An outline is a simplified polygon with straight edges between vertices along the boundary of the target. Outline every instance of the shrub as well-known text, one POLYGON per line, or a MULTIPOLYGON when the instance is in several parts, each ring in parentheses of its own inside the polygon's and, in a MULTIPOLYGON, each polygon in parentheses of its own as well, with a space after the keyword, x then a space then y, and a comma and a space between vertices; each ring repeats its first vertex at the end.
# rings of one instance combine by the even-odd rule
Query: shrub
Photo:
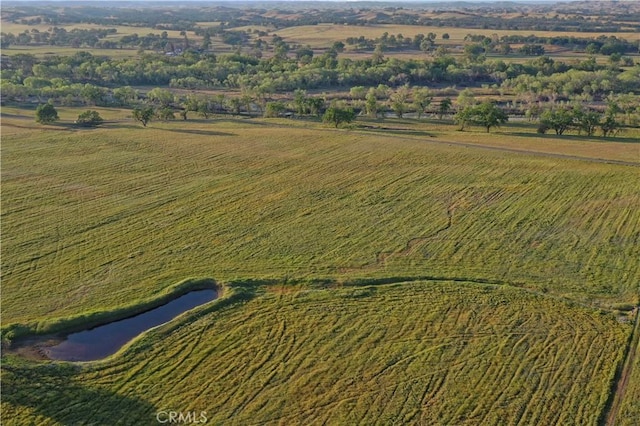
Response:
POLYGON ((286 110, 284 103, 277 101, 273 102, 268 102, 265 109, 264 116, 267 117, 277 117, 284 113, 286 110))
POLYGON ((355 118, 355 111, 351 108, 341 108, 334 106, 329 107, 323 116, 323 122, 328 123, 332 123, 337 128, 340 124, 345 123, 351 123, 355 118))
POLYGON ((87 110, 79 115, 77 120, 74 122, 78 125, 85 127, 94 127, 99 125, 103 123, 104 121, 97 111, 91 110, 87 110))
POLYGON ((49 103, 44 104, 40 104, 36 109, 36 122, 43 124, 49 124, 59 120, 58 114, 54 106, 49 103))

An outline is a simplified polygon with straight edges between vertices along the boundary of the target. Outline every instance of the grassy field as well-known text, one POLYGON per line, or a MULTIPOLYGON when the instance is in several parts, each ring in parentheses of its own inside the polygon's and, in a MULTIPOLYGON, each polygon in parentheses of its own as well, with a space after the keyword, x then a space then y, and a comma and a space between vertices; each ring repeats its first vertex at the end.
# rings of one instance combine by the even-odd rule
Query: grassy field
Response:
MULTIPOLYGON (((138 49, 134 48, 114 49, 101 49, 84 47, 78 48, 67 46, 33 45, 35 46, 13 45, 9 48, 1 50, 3 55, 30 54, 40 57, 44 57, 51 55, 70 56, 78 52, 83 51, 89 52, 96 56, 107 56, 111 58, 117 58, 134 57, 138 55, 138 49)), ((76 24, 72 25, 58 25, 57 27, 65 29, 69 31, 75 28, 80 29, 106 29, 115 28, 117 33, 108 35, 105 40, 117 40, 126 35, 136 34, 143 36, 150 34, 160 35, 164 30, 161 30, 148 27, 138 27, 118 25, 109 26, 105 26, 93 24, 76 24)), ((52 26, 48 24, 30 25, 1 21, 1 32, 17 34, 34 29, 45 32, 52 26)), ((180 31, 171 30, 167 30, 168 38, 181 41, 184 37, 180 35, 180 31)), ((197 41, 201 40, 201 36, 197 36, 191 31, 187 31, 188 40, 197 41)), ((215 47, 223 49, 229 47, 220 43, 216 43, 215 47)))
MULTIPOLYGON (((276 33, 289 43, 308 45, 316 49, 325 49, 331 46, 333 42, 351 37, 364 36, 368 38, 378 38, 386 32, 390 35, 401 34, 406 37, 413 37, 417 34, 427 34, 432 32, 437 35, 436 44, 451 48, 454 55, 461 54, 456 48, 467 43, 463 39, 469 34, 479 34, 489 36, 519 35, 556 36, 576 35, 576 33, 557 31, 507 30, 491 30, 449 27, 437 27, 406 25, 374 24, 363 26, 324 24, 303 26, 295 26, 276 30, 257 25, 237 27, 236 31, 258 30, 270 32, 268 38, 276 33), (445 32, 451 37, 447 41, 441 38, 445 32)), ((48 54, 71 55, 81 50, 90 52, 95 55, 105 55, 116 58, 133 56, 137 55, 137 49, 95 49, 52 46, 12 46, 8 49, 3 49, 3 54, 10 55, 28 53, 43 57, 48 54)), ((142 36, 149 34, 159 34, 164 31, 148 27, 139 27, 119 25, 107 26, 92 24, 59 25, 69 31, 75 28, 83 29, 100 28, 116 28, 117 33, 107 36, 107 39, 116 40, 125 35, 137 34, 142 36)), ((34 29, 45 32, 52 26, 48 24, 30 25, 2 21, 1 28, 3 32, 17 34, 34 29)), ((570 61, 582 59, 590 55, 582 53, 575 53, 557 46, 545 46, 547 53, 561 60, 570 61)), ((417 52, 390 51, 385 54, 400 59, 408 59, 425 57, 425 53, 417 52)), ((618 32, 616 33, 602 33, 633 41, 640 41, 640 32, 618 32)), ((221 42, 219 37, 214 37, 212 48, 216 53, 231 51, 232 47, 221 42)), ((342 55, 354 59, 362 59, 370 56, 371 52, 353 52, 347 45, 347 51, 342 55)), ((504 59, 514 62, 524 62, 530 60, 529 56, 510 55, 504 59)), ((181 41, 180 31, 167 30, 169 38, 181 41)), ((199 42, 202 38, 191 31, 187 31, 188 40, 199 42)), ((203 28, 219 25, 218 22, 202 22, 197 25, 203 28)), ((596 37, 603 34, 585 33, 577 33, 581 37, 596 37)), ((607 57, 598 55, 597 60, 602 63, 606 62, 607 57)), ((503 58, 493 54, 494 58, 503 58)), ((514 44, 514 49, 520 45, 514 44)), ((252 38, 259 38, 256 34, 252 38)), ((266 57, 271 53, 266 52, 266 57)))
MULTIPOLYGON (((616 139, 540 136, 524 123, 514 123, 488 136, 481 128, 458 133, 453 125, 434 121, 361 119, 350 129, 333 129, 311 120, 217 118, 142 125, 132 122, 126 109, 99 109, 109 122, 99 129, 77 129, 69 124, 83 109, 59 108, 62 123, 45 127, 34 123, 32 110, 2 107, 2 325, 21 324, 40 330, 60 319, 73 319, 86 312, 109 311, 158 297, 188 277, 212 277, 228 287, 224 298, 143 336, 121 354, 106 361, 79 366, 28 361, 9 356, 3 357, 3 418, 12 424, 97 423, 155 423, 154 412, 165 409, 206 411, 212 423, 383 423, 392 419, 429 424, 564 423, 594 424, 601 417, 632 326, 620 321, 625 305, 638 304, 640 214, 640 150, 635 132, 616 139)), ((632 418, 638 385, 636 368, 619 421, 632 418)))
MULTIPOLYGON (((125 35, 137 34, 141 36, 149 34, 154 34, 159 35, 165 30, 147 27, 119 25, 103 25, 83 23, 83 24, 54 25, 58 28, 63 28, 68 31, 75 29, 110 29, 115 28, 118 33, 107 36, 107 39, 119 38, 125 35)), ((2 32, 17 34, 36 29, 41 32, 47 32, 53 25, 46 23, 31 25, 16 23, 3 20, 0 24, 2 32)), ((172 30, 166 30, 169 38, 182 38, 180 31, 172 30)), ((192 36, 193 32, 187 31, 187 36, 192 36)))
MULTIPOLYGON (((638 167, 481 148, 475 150, 470 139, 493 140, 493 145, 506 144, 510 136, 464 132, 468 147, 445 143, 459 133, 431 137, 429 130, 393 130, 401 125, 379 129, 337 130, 304 122, 223 119, 172 124, 153 123, 149 129, 125 120, 97 130, 80 130, 51 125, 46 132, 31 120, 3 119, 2 169, 3 181, 3 323, 71 315, 92 308, 108 309, 141 296, 150 296, 187 277, 209 276, 220 279, 267 277, 439 276, 498 280, 590 301, 607 300, 635 302, 640 269, 632 260, 638 253, 638 167), (38 298, 45 291, 54 297, 38 298)), ((638 144, 577 143, 570 140, 559 146, 545 139, 528 143, 560 154, 620 159, 615 147, 628 151, 626 160, 637 160, 638 144)), ((78 112, 61 109, 61 116, 71 121, 78 112)), ((527 151, 527 144, 522 137, 511 146, 527 151)))
MULTIPOLYGON (((413 37, 417 34, 427 34, 431 32, 436 33, 438 45, 442 42, 442 34, 448 33, 450 38, 445 44, 460 44, 468 34, 476 34, 490 36, 496 34, 500 37, 507 35, 521 35, 525 36, 533 34, 542 37, 565 36, 569 35, 576 36, 576 33, 566 32, 522 30, 491 30, 448 27, 438 27, 403 25, 394 25, 382 24, 362 26, 326 24, 298 26, 280 29, 274 32, 287 41, 315 47, 323 47, 330 46, 333 41, 344 40, 349 37, 365 36, 367 38, 376 38, 382 36, 386 32, 390 35, 401 34, 406 37, 413 37)), ((640 33, 632 32, 619 32, 604 35, 612 35, 632 41, 640 40, 640 33)), ((580 33, 580 37, 597 37, 602 34, 586 33, 580 33)))
POLYGON ((386 285, 321 289, 310 286, 259 286, 241 305, 219 303, 173 325, 164 326, 133 345, 120 357, 81 368, 37 365, 10 358, 3 372, 3 412, 10 425, 34 421, 39 424, 76 424, 84 420, 104 425, 126 418, 125 424, 154 424, 155 412, 171 409, 186 412, 204 412, 212 424, 440 424, 595 424, 607 398, 608 386, 630 327, 592 311, 517 289, 457 282, 415 282, 386 285))
POLYGON ((43 57, 59 55, 71 56, 79 52, 88 52, 95 56, 107 56, 111 58, 129 58, 138 56, 138 50, 129 48, 125 49, 96 49, 88 48, 58 47, 44 45, 42 46, 12 46, 8 49, 3 49, 2 53, 9 56, 21 54, 30 54, 39 57, 43 57))

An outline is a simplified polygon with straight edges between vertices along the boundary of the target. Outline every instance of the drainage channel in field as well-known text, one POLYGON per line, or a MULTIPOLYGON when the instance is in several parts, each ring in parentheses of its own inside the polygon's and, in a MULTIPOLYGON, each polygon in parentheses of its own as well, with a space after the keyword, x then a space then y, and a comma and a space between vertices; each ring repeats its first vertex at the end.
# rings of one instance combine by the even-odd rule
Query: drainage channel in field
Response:
POLYGON ((217 295, 216 290, 210 289, 191 291, 190 292, 163 305, 137 315, 66 336, 63 341, 52 346, 39 347, 41 352, 48 359, 67 361, 88 361, 99 360, 115 353, 128 342, 140 334, 154 327, 167 322, 187 311, 215 299, 217 295))

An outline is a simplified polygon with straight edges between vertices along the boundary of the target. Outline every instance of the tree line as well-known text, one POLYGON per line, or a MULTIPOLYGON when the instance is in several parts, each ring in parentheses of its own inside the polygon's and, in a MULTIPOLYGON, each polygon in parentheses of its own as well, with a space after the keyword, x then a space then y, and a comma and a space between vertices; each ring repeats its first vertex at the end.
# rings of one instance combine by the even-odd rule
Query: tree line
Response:
POLYGON ((456 58, 442 51, 426 59, 402 59, 384 57, 384 52, 376 51, 368 59, 352 59, 340 56, 336 48, 320 55, 314 55, 312 50, 299 49, 294 58, 285 48, 282 54, 267 58, 260 58, 247 54, 217 55, 189 50, 180 55, 144 54, 134 58, 111 59, 81 51, 73 55, 38 59, 32 55, 20 54, 5 58, 2 62, 2 95, 5 100, 23 100, 33 97, 61 98, 77 96, 87 84, 105 89, 124 86, 165 86, 187 89, 250 89, 269 94, 292 91, 298 88, 331 90, 356 86, 373 86, 381 83, 394 87, 405 85, 461 84, 479 86, 485 84, 508 91, 531 92, 541 96, 587 95, 598 101, 611 92, 617 93, 640 92, 640 65, 622 68, 620 63, 598 64, 594 58, 568 63, 544 56, 521 63, 507 63, 501 60, 490 60, 473 52, 463 57, 456 58))
MULTIPOLYGON (((289 100, 268 100, 247 92, 240 96, 212 95, 197 93, 178 95, 169 90, 157 87, 144 94, 130 87, 118 88, 115 94, 121 104, 132 108, 132 117, 144 126, 153 120, 167 121, 176 119, 189 120, 192 113, 205 119, 215 114, 227 114, 272 117, 317 117, 337 127, 345 123, 350 123, 359 115, 383 120, 390 112, 400 119, 411 112, 418 120, 428 114, 441 120, 446 117, 451 117, 461 131, 470 126, 481 126, 488 132, 495 127, 499 127, 509 120, 509 109, 506 103, 493 100, 478 101, 473 91, 466 89, 460 92, 455 100, 450 97, 435 97, 433 92, 425 87, 412 87, 407 85, 394 89, 384 85, 368 88, 360 86, 351 88, 348 98, 330 100, 324 95, 310 95, 306 90, 297 89, 289 100)), ((599 130, 604 137, 614 136, 625 127, 625 118, 634 117, 636 121, 640 119, 640 107, 636 98, 630 95, 610 95, 606 101, 606 108, 598 109, 586 106, 580 102, 536 104, 535 113, 528 115, 529 120, 539 120, 538 133, 544 134, 552 130, 559 136, 571 131, 593 137, 599 130)), ((45 104, 40 104, 36 110, 36 121, 47 125, 59 119, 52 101, 45 104)), ((82 126, 96 126, 102 124, 103 120, 96 111, 88 110, 79 116, 75 123, 82 126)))

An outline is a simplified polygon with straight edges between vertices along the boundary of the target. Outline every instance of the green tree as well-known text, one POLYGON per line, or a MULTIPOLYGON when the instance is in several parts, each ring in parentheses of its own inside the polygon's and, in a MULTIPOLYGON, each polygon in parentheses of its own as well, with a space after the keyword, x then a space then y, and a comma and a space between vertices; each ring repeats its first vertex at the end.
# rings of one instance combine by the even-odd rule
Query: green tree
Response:
POLYGON ((85 84, 80 93, 81 97, 84 99, 87 104, 96 105, 100 104, 104 101, 107 92, 106 89, 93 85, 89 84, 85 84))
POLYGON ((583 131, 589 136, 593 136, 597 128, 600 124, 600 114, 594 111, 585 111, 581 105, 574 107, 572 112, 573 116, 573 125, 577 127, 579 131, 583 131))
POLYGON ((286 107, 284 103, 279 101, 275 101, 273 102, 267 102, 265 109, 264 116, 267 117, 271 117, 271 118, 280 116, 280 115, 286 111, 286 107))
POLYGON ((50 102, 45 104, 40 104, 36 109, 36 122, 43 124, 49 124, 59 120, 57 111, 54 106, 50 102))
POLYGON ((145 106, 141 108, 139 107, 134 108, 133 113, 133 118, 137 121, 141 122, 145 128, 147 124, 154 117, 155 113, 153 106, 145 106))
POLYGON ((295 52, 297 60, 305 64, 308 64, 314 56, 314 52, 309 45, 305 47, 299 47, 295 52))
POLYGON ((296 89, 294 92, 294 97, 293 104, 295 111, 298 115, 303 115, 307 113, 307 91, 300 89, 296 89))
POLYGON ((570 110, 562 108, 556 109, 548 109, 542 112, 540 119, 541 125, 554 130, 557 135, 561 135, 566 131, 571 128, 574 122, 574 117, 570 110))
POLYGON ((234 115, 240 115, 242 104, 242 103, 241 99, 237 97, 232 97, 234 98, 227 98, 226 100, 226 104, 234 115))
POLYGON ((360 100, 364 100, 366 97, 367 93, 367 89, 363 86, 356 86, 350 88, 350 97, 353 99, 360 100))
POLYGON ((545 50, 543 46, 539 45, 531 44, 526 44, 524 45, 518 49, 518 52, 525 55, 534 56, 541 56, 545 54, 545 50))
POLYGON ((399 88, 391 95, 390 100, 392 110, 393 110, 398 118, 403 118, 404 113, 406 112, 408 99, 409 95, 409 89, 406 85, 399 88))
POLYGON ((125 87, 120 87, 113 90, 113 94, 114 98, 118 101, 120 105, 124 106, 126 105, 130 105, 137 100, 139 96, 138 91, 129 86, 123 86, 125 87))
POLYGON ((510 44, 506 43, 503 43, 498 46, 498 53, 499 53, 506 56, 507 55, 509 55, 513 50, 510 44))
POLYGON ((480 44, 475 43, 477 44, 470 44, 465 46, 464 49, 464 54, 467 59, 472 62, 474 62, 478 60, 485 51, 484 47, 480 44))
POLYGON ((382 45, 378 44, 375 48, 373 53, 372 60, 373 64, 378 65, 382 64, 384 61, 384 49, 382 45))
POLYGON ((456 102, 458 107, 463 109, 468 106, 472 106, 476 104, 475 94, 471 89, 467 88, 459 92, 456 102))
POLYGON ((309 113, 315 116, 319 116, 323 111, 325 107, 325 99, 324 99, 320 97, 310 97, 308 98, 307 99, 307 105, 309 113))
POLYGON ((343 123, 351 123, 355 118, 355 111, 351 108, 342 108, 334 105, 329 107, 324 114, 322 118, 324 123, 330 123, 334 124, 336 128, 343 123))
POLYGON ((168 90, 157 87, 147 93, 147 98, 149 101, 161 106, 162 107, 167 107, 174 101, 174 97, 173 93, 168 90))
POLYGON ((490 131, 491 127, 498 127, 508 121, 508 117, 505 112, 492 102, 486 101, 476 106, 472 107, 472 114, 471 121, 475 124, 480 125, 486 128, 488 134, 490 131))
POLYGON ((604 137, 610 136, 614 136, 620 131, 622 126, 618 120, 617 121, 616 114, 612 111, 608 111, 605 115, 604 119, 600 125, 601 130, 604 137))
POLYGON ((337 52, 343 52, 345 48, 345 44, 341 41, 337 41, 333 43, 331 49, 335 50, 337 52))
POLYGON ((75 123, 81 126, 86 127, 95 127, 103 123, 104 121, 97 111, 91 110, 87 110, 79 115, 75 123))
POLYGON ((379 112, 381 108, 380 104, 378 102, 375 88, 370 88, 366 95, 365 102, 365 110, 367 115, 371 117, 376 117, 379 112))
POLYGON ((413 90, 413 106, 417 113, 419 119, 421 118, 427 107, 431 104, 432 100, 432 96, 428 88, 417 88, 413 90))
POLYGON ((188 120, 188 112, 194 112, 198 111, 199 107, 199 98, 194 94, 189 94, 183 101, 181 106, 182 108, 179 113, 183 120, 188 120))
POLYGON ((454 117, 454 122, 460 126, 459 131, 463 131, 467 125, 471 124, 473 115, 473 106, 466 106, 457 112, 454 117))
POLYGON ((214 112, 213 108, 213 104, 207 99, 203 98, 198 101, 197 111, 198 115, 204 118, 204 119, 208 119, 209 115, 214 112))
POLYGON ((156 117, 162 121, 166 121, 175 119, 175 115, 173 110, 169 107, 162 107, 156 111, 156 117))
POLYGON ((447 114, 448 114, 452 107, 452 101, 449 97, 442 99, 439 105, 438 110, 438 114, 439 120, 442 120, 443 116, 447 114))
POLYGON ((620 63, 622 59, 622 55, 616 51, 609 56, 608 62, 613 68, 617 68, 620 63))
POLYGON ((206 51, 207 50, 211 47, 211 35, 207 32, 205 32, 203 36, 203 39, 202 43, 201 48, 206 51))

